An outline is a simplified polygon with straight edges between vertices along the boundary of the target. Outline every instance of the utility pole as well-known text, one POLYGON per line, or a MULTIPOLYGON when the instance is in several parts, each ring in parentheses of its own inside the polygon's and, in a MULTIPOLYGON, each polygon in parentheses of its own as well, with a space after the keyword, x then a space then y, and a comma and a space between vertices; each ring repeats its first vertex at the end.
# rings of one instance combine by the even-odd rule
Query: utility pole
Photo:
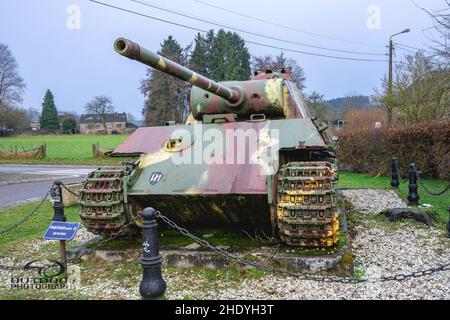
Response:
POLYGON ((392 117, 392 111, 393 105, 392 107, 393 93, 393 51, 394 49, 392 37, 405 33, 409 33, 410 29, 408 28, 404 30, 391 36, 390 35, 389 46, 389 62, 388 83, 388 97, 387 104, 388 102, 387 111, 387 121, 388 121, 387 125, 389 126, 391 125, 392 117))
POLYGON ((393 41, 391 36, 389 43, 389 65, 388 86, 388 103, 389 105, 387 109, 387 116, 388 126, 392 125, 391 124, 392 118, 392 107, 391 102, 392 104, 393 88, 392 90, 393 84, 393 41))

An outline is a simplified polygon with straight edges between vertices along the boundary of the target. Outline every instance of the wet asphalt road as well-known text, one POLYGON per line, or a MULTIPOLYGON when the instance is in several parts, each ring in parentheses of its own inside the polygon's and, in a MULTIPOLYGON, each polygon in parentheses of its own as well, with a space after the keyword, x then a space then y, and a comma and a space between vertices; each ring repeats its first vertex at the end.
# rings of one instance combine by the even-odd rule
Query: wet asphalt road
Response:
POLYGON ((12 165, 0 164, 0 208, 4 208, 30 201, 41 199, 49 189, 54 180, 60 180, 67 184, 80 182, 84 180, 88 173, 96 169, 96 167, 62 166, 56 165, 12 165), (34 180, 45 180, 43 181, 32 181, 34 180))

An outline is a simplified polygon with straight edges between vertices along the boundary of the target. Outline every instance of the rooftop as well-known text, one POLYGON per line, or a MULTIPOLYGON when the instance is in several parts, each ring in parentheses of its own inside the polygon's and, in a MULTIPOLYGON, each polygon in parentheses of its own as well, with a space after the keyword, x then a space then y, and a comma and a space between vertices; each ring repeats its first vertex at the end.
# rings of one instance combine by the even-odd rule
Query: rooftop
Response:
MULTIPOLYGON (((126 113, 112 113, 108 114, 105 114, 105 122, 111 123, 116 122, 127 122, 127 117, 126 113)), ((102 123, 103 121, 102 117, 100 115, 96 114, 82 114, 80 118, 80 123, 85 123, 83 124, 92 123, 102 123)))

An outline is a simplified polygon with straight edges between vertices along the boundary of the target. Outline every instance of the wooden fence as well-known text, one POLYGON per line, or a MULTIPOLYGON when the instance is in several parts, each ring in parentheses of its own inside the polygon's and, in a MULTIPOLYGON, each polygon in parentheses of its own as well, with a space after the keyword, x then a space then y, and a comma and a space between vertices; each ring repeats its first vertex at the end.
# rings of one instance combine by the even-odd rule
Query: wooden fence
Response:
POLYGON ((29 149, 27 150, 22 146, 15 145, 11 146, 9 150, 0 144, 0 159, 25 159, 38 158, 42 158, 46 157, 47 153, 46 144, 42 144, 38 147, 33 149, 29 149))

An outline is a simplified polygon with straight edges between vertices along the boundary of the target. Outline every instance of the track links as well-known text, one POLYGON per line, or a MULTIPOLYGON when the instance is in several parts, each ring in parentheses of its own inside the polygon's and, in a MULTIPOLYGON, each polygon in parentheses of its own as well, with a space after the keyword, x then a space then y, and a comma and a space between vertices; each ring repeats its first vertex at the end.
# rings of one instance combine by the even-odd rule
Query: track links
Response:
POLYGON ((123 185, 124 177, 131 173, 131 168, 126 166, 119 166, 117 167, 102 167, 97 170, 92 172, 84 182, 80 191, 81 219, 88 231, 100 236, 109 236, 116 233, 132 219, 127 211, 127 206, 124 202, 124 187, 123 185))
POLYGON ((337 205, 337 196, 334 188, 334 184, 337 179, 337 175, 335 166, 328 162, 297 162, 284 165, 279 171, 277 185, 277 214, 281 240, 290 245, 294 246, 317 247, 329 247, 335 245, 339 238, 339 215, 337 205))

